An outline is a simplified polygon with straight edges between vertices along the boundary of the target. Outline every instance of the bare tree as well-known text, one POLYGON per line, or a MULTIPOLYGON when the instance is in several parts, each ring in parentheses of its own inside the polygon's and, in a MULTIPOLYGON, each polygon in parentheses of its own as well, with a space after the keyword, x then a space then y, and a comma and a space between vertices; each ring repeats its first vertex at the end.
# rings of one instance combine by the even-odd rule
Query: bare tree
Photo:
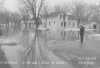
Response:
POLYGON ((78 27, 80 23, 85 24, 82 22, 88 22, 91 15, 91 10, 89 9, 89 5, 86 4, 86 3, 78 2, 80 3, 75 3, 74 8, 72 14, 72 15, 77 21, 77 23, 78 27))
MULTIPOLYGON (((35 31, 35 38, 34 36, 32 42, 30 46, 27 50, 26 56, 27 54, 27 56, 31 54, 30 53, 32 54, 31 57, 32 55, 31 59, 32 63, 35 59, 36 62, 38 62, 40 58, 40 47, 38 43, 39 42, 38 35, 38 29, 41 18, 40 20, 40 13, 42 8, 44 4, 44 1, 46 0, 22 0, 22 2, 24 5, 24 7, 22 11, 24 11, 25 15, 26 13, 26 17, 27 15, 29 19, 27 20, 32 20, 35 25, 35 29, 32 30, 34 30, 33 34, 35 31), (35 54, 34 52, 35 49, 35 54), (36 58, 34 58, 34 57, 35 57, 36 58)), ((28 45, 28 44, 27 43, 27 45, 28 45)), ((23 12, 22 12, 22 13, 23 13, 23 12)))

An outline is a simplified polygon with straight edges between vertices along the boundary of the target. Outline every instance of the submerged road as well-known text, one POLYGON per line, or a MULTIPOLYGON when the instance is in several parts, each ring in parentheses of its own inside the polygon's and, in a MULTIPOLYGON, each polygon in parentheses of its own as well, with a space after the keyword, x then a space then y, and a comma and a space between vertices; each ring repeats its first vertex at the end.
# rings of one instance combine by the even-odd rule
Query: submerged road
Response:
MULTIPOLYGON (((2 55, 5 60, 9 62, 7 63, 11 63, 7 65, 11 65, 9 66, 12 68, 34 68, 32 67, 37 68, 64 68, 69 67, 67 68, 71 68, 73 67, 69 64, 68 63, 64 64, 64 61, 63 61, 58 57, 54 55, 52 51, 51 51, 45 47, 45 41, 42 40, 44 39, 39 39, 38 46, 39 44, 39 51, 37 52, 41 53, 39 55, 40 59, 39 57, 40 65, 39 63, 35 64, 30 64, 32 63, 28 64, 24 64, 24 65, 20 63, 24 60, 29 61, 30 61, 33 55, 33 59, 36 54, 36 52, 35 51, 34 53, 35 49, 34 47, 31 54, 31 51, 30 54, 25 57, 25 47, 27 47, 23 45, 27 45, 27 42, 23 44, 15 44, 17 45, 13 44, 12 45, 8 44, 10 45, 5 44, 1 45, 1 49, 4 54, 5 55, 2 55)), ((9 38, 9 42, 11 39, 12 38, 9 38)), ((34 46, 33 43, 32 45, 34 46)), ((9 68, 8 66, 6 67, 9 68)), ((7 41, 6 39, 5 41, 7 41)))
MULTIPOLYGON (((48 42, 46 45, 45 41, 46 43, 46 40, 42 38, 43 39, 39 38, 38 45, 37 43, 38 47, 38 52, 41 54, 38 54, 39 58, 39 60, 40 62, 45 61, 46 61, 46 63, 34 64, 24 64, 27 66, 22 65, 21 63, 23 60, 30 61, 33 55, 33 59, 36 54, 35 49, 36 49, 34 44, 33 43, 33 41, 29 40, 29 39, 22 37, 20 39, 22 38, 26 41, 21 41, 23 42, 19 44, 7 45, 8 44, 1 45, 1 53, 2 53, 3 53, 3 56, 4 60, 8 61, 9 62, 13 61, 12 65, 11 63, 10 66, 8 68, 11 66, 11 68, 34 68, 32 67, 37 68, 98 68, 100 67, 99 65, 100 59, 99 61, 100 56, 99 49, 100 48, 99 43, 100 45, 99 39, 98 41, 96 40, 91 40, 85 41, 88 43, 85 43, 86 48, 79 48, 79 43, 78 41, 70 43, 69 41, 57 42, 48 44, 48 42), (80 58, 82 55, 84 57, 88 56, 89 58, 92 57, 96 57, 96 61, 95 59, 94 61, 95 58, 93 58, 93 61, 97 62, 96 63, 95 65, 78 64, 78 60, 79 61, 82 59, 82 60, 86 60, 86 58, 80 58), (26 58, 25 56, 25 47, 29 47, 29 45, 33 45, 34 47, 31 51, 33 51, 29 53, 31 54, 26 55, 28 56, 26 58), (30 44, 28 44, 28 40, 29 41, 30 44), (60 63, 57 62, 61 61, 60 62, 60 63), (28 39, 27 40, 26 40, 24 39, 28 39), (96 43, 96 47, 95 45, 96 43)), ((32 36, 29 38, 32 39, 32 36)), ((1 55, 0 53, 0 57, 2 55, 2 54, 1 55)), ((11 40, 11 38, 8 39, 11 40)), ((3 60, 2 58, 1 61, 3 60)), ((4 68, 6 68, 5 66, 4 68)))

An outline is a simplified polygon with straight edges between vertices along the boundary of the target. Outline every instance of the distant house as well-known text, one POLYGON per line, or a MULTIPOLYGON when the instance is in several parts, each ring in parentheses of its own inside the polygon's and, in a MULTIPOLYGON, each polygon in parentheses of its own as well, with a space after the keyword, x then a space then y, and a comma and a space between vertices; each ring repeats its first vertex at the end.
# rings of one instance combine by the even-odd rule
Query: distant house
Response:
POLYGON ((78 27, 77 23, 77 19, 73 16, 72 15, 68 15, 67 17, 66 24, 66 28, 77 28, 78 27))
POLYGON ((57 29, 61 28, 61 22, 63 22, 63 19, 61 18, 61 14, 57 13, 52 13, 47 16, 45 16, 42 18, 42 22, 44 26, 46 23, 46 27, 53 30, 57 30, 57 29))
POLYGON ((76 19, 73 18, 75 17, 70 16, 66 16, 65 19, 65 26, 63 26, 63 21, 64 23, 62 13, 58 12, 60 13, 52 13, 47 16, 44 16, 42 19, 43 26, 45 24, 47 28, 55 30, 65 28, 77 28, 77 23, 76 19))
POLYGON ((77 21, 75 20, 70 20, 66 21, 66 28, 77 28, 77 21))

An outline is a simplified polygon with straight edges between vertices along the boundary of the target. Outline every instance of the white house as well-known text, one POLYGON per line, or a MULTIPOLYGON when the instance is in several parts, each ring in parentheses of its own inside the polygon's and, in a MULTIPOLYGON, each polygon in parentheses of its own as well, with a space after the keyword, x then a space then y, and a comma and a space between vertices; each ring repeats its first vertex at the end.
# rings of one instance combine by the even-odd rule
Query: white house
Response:
POLYGON ((77 28, 77 21, 75 20, 70 20, 66 21, 66 28, 77 28))
POLYGON ((49 18, 42 18, 43 27, 46 23, 46 27, 50 29, 51 30, 59 30, 60 27, 61 29, 61 22, 63 22, 63 20, 60 16, 60 13, 59 15, 57 14, 51 14, 51 15, 47 17, 49 18))
POLYGON ((47 17, 43 18, 42 19, 43 27, 45 23, 47 25, 45 26, 51 30, 57 30, 65 28, 77 28, 77 21, 72 19, 68 19, 68 16, 66 16, 65 21, 66 24, 65 27, 62 25, 64 21, 63 20, 62 14, 61 13, 57 14, 55 13, 53 13, 47 17))

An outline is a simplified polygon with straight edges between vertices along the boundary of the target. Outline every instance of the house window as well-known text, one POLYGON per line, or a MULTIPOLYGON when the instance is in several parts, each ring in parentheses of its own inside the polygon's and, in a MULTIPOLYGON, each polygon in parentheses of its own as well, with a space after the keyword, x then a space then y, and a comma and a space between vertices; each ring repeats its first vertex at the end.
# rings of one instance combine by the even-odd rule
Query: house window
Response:
POLYGON ((61 26, 63 26, 63 22, 61 22, 61 26))
POLYGON ((66 26, 66 22, 64 22, 64 28, 66 26))
POLYGON ((51 25, 51 24, 49 20, 49 25, 51 25))
POLYGON ((55 20, 54 23, 55 25, 55 20))
POLYGON ((96 24, 93 24, 93 28, 96 29, 96 24))

